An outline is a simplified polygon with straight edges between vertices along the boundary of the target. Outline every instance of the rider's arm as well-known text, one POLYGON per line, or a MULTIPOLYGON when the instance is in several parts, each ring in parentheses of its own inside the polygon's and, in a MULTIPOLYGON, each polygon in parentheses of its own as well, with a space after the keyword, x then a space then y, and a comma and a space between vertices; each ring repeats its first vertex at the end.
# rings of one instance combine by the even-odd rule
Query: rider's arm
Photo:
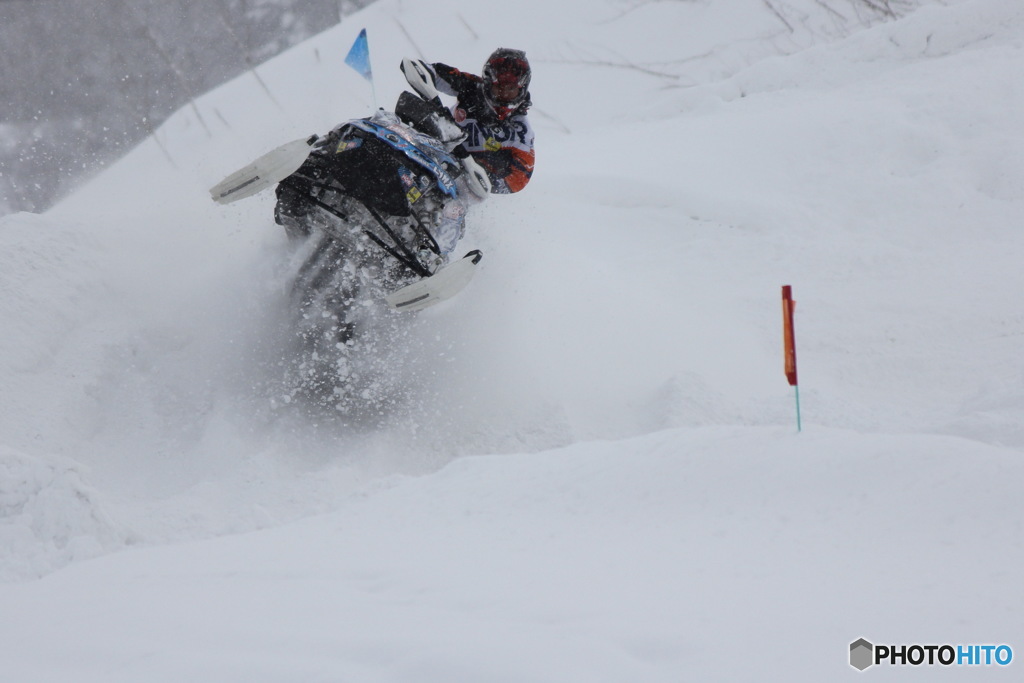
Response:
POLYGON ((430 65, 435 75, 435 84, 438 91, 444 94, 457 97, 463 92, 474 89, 482 79, 478 76, 464 72, 451 66, 438 62, 430 65))

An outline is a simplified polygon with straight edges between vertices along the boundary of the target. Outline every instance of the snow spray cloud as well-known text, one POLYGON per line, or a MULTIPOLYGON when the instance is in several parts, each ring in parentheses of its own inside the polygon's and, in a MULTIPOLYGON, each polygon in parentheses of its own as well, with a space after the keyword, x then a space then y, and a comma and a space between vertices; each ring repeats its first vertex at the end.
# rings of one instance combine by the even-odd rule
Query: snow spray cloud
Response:
POLYGON ((1013 651, 1011 646, 1004 644, 961 644, 923 645, 919 644, 905 645, 874 645, 865 639, 861 638, 850 644, 849 664, 861 672, 874 665, 905 666, 1007 666, 1013 661, 1013 651))

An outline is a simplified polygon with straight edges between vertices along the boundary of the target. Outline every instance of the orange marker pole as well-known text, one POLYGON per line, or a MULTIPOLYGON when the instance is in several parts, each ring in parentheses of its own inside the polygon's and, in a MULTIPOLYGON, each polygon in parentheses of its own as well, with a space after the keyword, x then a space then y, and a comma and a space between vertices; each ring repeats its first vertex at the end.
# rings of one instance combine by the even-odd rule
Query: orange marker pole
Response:
POLYGON ((782 298, 784 341, 784 360, 785 372, 788 383, 795 388, 797 426, 798 432, 801 431, 801 419, 795 343, 794 322, 794 316, 795 302, 792 297, 792 287, 787 285, 782 287, 782 298))

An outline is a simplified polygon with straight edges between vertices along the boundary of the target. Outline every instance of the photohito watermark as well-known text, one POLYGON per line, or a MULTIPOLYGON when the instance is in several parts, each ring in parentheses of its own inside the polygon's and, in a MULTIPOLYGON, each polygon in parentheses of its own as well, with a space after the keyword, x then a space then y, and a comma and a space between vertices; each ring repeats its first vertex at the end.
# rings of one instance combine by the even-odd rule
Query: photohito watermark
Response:
POLYGON ((1013 648, 1005 644, 952 644, 875 645, 863 638, 850 643, 849 664, 861 672, 874 665, 905 666, 988 666, 1002 667, 1009 665, 1013 659, 1013 648))

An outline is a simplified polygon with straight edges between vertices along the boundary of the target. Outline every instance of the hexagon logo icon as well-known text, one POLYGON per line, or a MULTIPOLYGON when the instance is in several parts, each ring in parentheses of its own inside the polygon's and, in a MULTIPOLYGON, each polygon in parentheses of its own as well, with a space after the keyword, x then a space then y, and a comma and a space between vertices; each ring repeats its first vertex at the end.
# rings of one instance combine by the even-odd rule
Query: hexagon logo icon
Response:
POLYGON ((849 661, 851 666, 861 671, 865 670, 873 664, 873 645, 864 638, 861 638, 850 644, 850 657, 849 661))

